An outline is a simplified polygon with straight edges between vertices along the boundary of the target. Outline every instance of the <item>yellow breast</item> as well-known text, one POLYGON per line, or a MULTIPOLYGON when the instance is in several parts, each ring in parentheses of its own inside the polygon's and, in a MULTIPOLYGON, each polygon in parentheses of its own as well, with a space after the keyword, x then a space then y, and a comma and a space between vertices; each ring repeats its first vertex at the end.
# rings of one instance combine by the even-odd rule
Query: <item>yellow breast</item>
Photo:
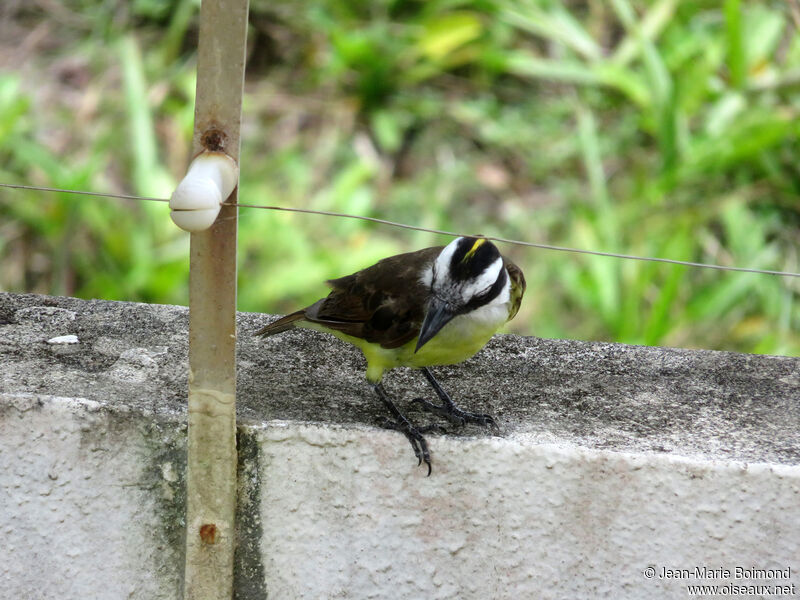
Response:
POLYGON ((435 336, 416 353, 414 351, 417 342, 415 338, 399 348, 391 349, 382 348, 379 344, 369 343, 362 339, 331 330, 316 324, 304 322, 301 326, 330 333, 343 340, 360 348, 368 362, 366 377, 370 382, 377 383, 385 370, 401 366, 415 368, 430 366, 456 364, 471 357, 480 350, 507 320, 509 315, 507 304, 491 307, 484 307, 466 315, 457 316, 440 330, 435 336))

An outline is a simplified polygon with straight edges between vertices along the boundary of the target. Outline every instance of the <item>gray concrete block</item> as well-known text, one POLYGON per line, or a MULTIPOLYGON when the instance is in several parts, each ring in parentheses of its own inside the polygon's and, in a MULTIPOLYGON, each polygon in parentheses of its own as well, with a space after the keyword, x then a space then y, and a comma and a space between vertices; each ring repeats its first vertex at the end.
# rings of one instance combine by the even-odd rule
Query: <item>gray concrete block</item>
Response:
MULTIPOLYGON (((251 335, 269 316, 240 314, 238 387, 240 486, 236 580, 238 598, 614 598, 686 598, 689 585, 798 585, 800 564, 800 359, 502 336, 467 363, 434 371, 461 407, 496 414, 502 425, 500 435, 477 428, 430 437, 434 474, 426 479, 404 437, 375 427, 385 414, 363 378, 364 361, 358 352, 327 335, 297 330, 261 341, 251 335)), ((188 315, 185 308, 0 293, 0 509, 7 560, 0 562, 0 581, 9 598, 179 598, 181 591, 188 315)), ((422 376, 412 371, 393 370, 384 385, 415 422, 426 423, 432 418, 409 407, 411 398, 431 395, 422 376)))

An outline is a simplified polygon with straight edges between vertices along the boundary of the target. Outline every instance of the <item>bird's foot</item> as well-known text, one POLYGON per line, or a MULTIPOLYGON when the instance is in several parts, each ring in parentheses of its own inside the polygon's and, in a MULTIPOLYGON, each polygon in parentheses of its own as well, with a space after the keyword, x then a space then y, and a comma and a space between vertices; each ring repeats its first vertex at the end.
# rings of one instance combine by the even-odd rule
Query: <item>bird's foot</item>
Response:
POLYGON ((465 411, 459 408, 451 402, 444 402, 440 405, 434 403, 424 398, 415 398, 411 402, 418 403, 427 411, 438 415, 446 419, 452 423, 460 427, 468 423, 484 426, 490 426, 496 429, 500 429, 494 417, 488 414, 465 411))
POLYGON ((387 429, 391 429, 403 433, 409 441, 418 460, 418 465, 421 465, 423 461, 427 466, 428 471, 427 476, 431 475, 431 459, 427 443, 423 434, 434 430, 445 431, 443 427, 436 425, 432 425, 420 428, 415 427, 406 418, 401 416, 396 422, 388 418, 382 422, 382 426, 387 429))

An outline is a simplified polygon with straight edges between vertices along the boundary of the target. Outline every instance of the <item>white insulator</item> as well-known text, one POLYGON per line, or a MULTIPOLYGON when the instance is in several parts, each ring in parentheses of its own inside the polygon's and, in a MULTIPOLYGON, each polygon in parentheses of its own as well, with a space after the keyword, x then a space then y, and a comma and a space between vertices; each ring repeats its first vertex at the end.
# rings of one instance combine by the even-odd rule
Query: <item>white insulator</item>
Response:
POLYGON ((226 153, 204 151, 193 160, 186 174, 170 198, 171 218, 177 226, 187 231, 196 232, 208 229, 216 219, 222 203, 228 198, 238 181, 238 164, 226 153))

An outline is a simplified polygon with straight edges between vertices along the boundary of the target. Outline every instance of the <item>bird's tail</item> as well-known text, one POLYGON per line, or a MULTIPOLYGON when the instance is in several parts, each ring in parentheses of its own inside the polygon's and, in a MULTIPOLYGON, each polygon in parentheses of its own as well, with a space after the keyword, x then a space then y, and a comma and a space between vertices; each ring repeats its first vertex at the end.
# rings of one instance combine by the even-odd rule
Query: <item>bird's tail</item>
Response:
POLYGON ((281 333, 294 328, 295 327, 294 323, 299 320, 302 320, 305 316, 305 310, 301 310, 285 316, 269 324, 258 331, 257 331, 255 335, 266 337, 281 333))

